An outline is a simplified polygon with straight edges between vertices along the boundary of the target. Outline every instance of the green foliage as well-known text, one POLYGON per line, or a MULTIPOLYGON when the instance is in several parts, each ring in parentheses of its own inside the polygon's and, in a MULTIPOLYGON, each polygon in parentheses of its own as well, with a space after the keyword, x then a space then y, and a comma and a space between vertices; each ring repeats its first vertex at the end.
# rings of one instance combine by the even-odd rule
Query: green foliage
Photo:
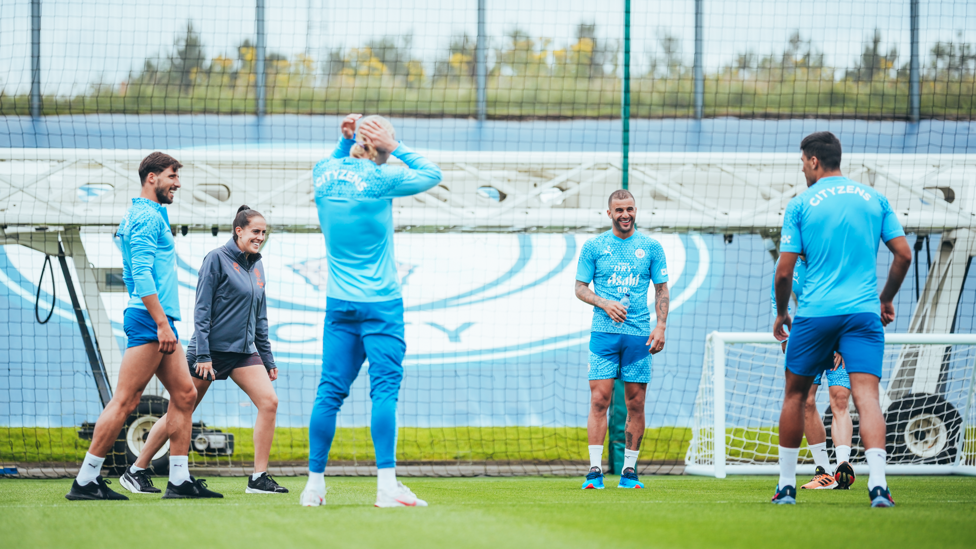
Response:
MULTIPOLYGON (((521 461, 546 462, 587 459, 586 428, 502 427, 473 427, 461 426, 448 428, 403 428, 399 429, 397 456, 402 461, 521 461)), ((82 462, 90 442, 78 438, 76 428, 0 428, 0 462, 28 463, 49 462, 82 462)), ((691 437, 690 429, 666 427, 646 430, 641 455, 642 460, 673 461, 683 460, 691 437)), ((338 428, 329 459, 334 462, 370 462, 376 460, 368 427, 356 428, 338 428)), ((277 428, 271 452, 271 462, 302 462, 308 460, 308 428, 277 428)), ((252 428, 223 428, 235 436, 235 452, 233 456, 207 457, 192 453, 193 463, 197 466, 249 466, 254 457, 252 428)))
MULTIPOLYGON (((266 66, 267 112, 273 114, 343 114, 353 111, 380 112, 392 115, 466 117, 475 116, 475 39, 467 35, 452 36, 443 55, 434 59, 429 75, 422 60, 414 55, 411 35, 374 37, 359 47, 329 50, 321 61, 300 54, 291 59, 269 51, 266 66)), ((905 118, 908 114, 908 64, 897 67, 898 51, 892 47, 885 51, 882 35, 877 29, 866 41, 851 70, 825 66, 823 53, 795 31, 782 51, 761 56, 750 50, 737 54, 731 62, 705 75, 705 116, 905 118)), ((579 23, 570 42, 557 47, 550 38, 534 37, 515 26, 493 44, 486 88, 490 118, 615 118, 620 116, 619 42, 602 39, 594 23, 579 23)), ((43 115, 105 113, 190 113, 249 114, 256 110, 256 51, 250 39, 242 42, 233 56, 205 59, 205 46, 190 22, 161 64, 147 59, 141 71, 118 85, 97 84, 75 97, 43 97, 43 115)), ((681 48, 680 37, 660 30, 647 68, 632 80, 631 115, 636 118, 687 117, 693 114, 693 71, 681 48)), ((956 41, 938 42, 931 48, 929 62, 922 72, 921 109, 923 117, 971 119, 976 115, 976 46, 964 42, 961 34, 956 41)), ((0 115, 27 115, 28 97, 7 95, 0 91, 0 115)))

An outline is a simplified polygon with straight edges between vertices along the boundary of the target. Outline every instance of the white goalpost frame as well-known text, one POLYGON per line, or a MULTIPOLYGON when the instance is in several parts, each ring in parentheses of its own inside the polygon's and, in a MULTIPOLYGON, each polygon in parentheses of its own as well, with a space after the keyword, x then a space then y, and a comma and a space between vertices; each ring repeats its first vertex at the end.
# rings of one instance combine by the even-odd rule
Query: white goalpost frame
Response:
MULTIPOLYGON (((712 465, 694 463, 695 452, 708 442, 702 438, 698 428, 693 428, 693 436, 686 455, 685 474, 723 478, 729 475, 772 475, 780 473, 778 463, 760 464, 728 464, 726 453, 727 426, 726 421, 726 344, 775 344, 779 343, 769 332, 715 332, 708 334, 706 342, 713 356, 706 350, 701 387, 706 387, 706 381, 711 381, 713 407, 711 451, 712 465), (712 359, 711 380, 706 380, 709 371, 707 362, 712 359), (721 432, 725 436, 713 436, 721 432)), ((894 475, 958 475, 976 476, 976 465, 963 465, 967 431, 975 426, 967 423, 972 413, 976 380, 976 367, 974 367, 968 390, 963 416, 956 464, 887 464, 886 473, 894 475)), ((900 334, 885 334, 885 344, 930 345, 976 345, 976 334, 898 333, 900 334)), ((816 469, 814 464, 800 464, 797 468, 797 474, 813 474, 816 469)), ((867 464, 855 464, 854 469, 857 474, 868 474, 867 464)), ((699 404, 696 399, 695 414, 698 415, 699 404)), ((703 398, 700 392, 698 400, 703 398)))

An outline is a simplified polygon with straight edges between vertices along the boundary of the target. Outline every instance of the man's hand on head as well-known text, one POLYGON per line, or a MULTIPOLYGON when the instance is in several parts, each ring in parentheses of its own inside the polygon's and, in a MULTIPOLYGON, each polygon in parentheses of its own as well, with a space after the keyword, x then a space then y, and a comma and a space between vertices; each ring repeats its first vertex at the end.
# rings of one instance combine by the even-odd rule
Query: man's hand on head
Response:
POLYGON ((360 136, 367 142, 373 145, 379 153, 389 153, 393 151, 397 148, 398 144, 387 131, 375 120, 369 120, 361 125, 359 129, 360 136))
POLYGON ((344 139, 353 139, 355 135, 355 128, 356 122, 364 115, 360 114, 348 114, 342 121, 340 125, 341 134, 344 139))

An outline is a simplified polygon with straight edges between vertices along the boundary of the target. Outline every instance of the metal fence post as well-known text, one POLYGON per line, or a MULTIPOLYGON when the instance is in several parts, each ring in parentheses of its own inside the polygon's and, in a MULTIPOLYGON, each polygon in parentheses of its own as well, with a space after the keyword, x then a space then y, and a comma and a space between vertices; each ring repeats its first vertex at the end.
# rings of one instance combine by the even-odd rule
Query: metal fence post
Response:
POLYGON ((909 117, 912 122, 917 122, 920 118, 920 70, 919 47, 919 4, 918 0, 910 0, 910 39, 911 43, 910 60, 910 87, 909 91, 910 97, 910 110, 909 117))
POLYGON ((266 114, 266 42, 265 19, 265 0, 256 0, 256 62, 255 66, 256 78, 256 113, 259 118, 266 114))
POLYGON ((476 84, 476 109, 478 121, 485 121, 487 116, 487 106, 486 85, 487 69, 486 46, 486 0, 478 0, 477 15, 478 19, 477 24, 477 36, 475 62, 476 84))
POLYGON ((31 81, 29 105, 30 116, 35 119, 41 117, 41 100, 40 55, 41 25, 41 4, 40 0, 31 0, 31 81))
POLYGON ((693 67, 694 89, 693 88, 694 102, 694 115, 695 119, 703 119, 704 93, 703 56, 703 0, 695 0, 695 45, 693 67))
POLYGON ((631 15, 631 0, 624 0, 624 36, 623 67, 622 120, 622 189, 629 189, 629 156, 630 134, 630 64, 631 42, 630 37, 631 15))

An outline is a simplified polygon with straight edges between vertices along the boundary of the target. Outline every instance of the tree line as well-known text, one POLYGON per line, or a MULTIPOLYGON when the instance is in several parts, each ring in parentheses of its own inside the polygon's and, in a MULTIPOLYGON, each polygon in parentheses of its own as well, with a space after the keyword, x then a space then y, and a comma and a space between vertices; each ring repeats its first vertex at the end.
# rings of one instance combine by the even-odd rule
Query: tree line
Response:
MULTIPOLYGON (((435 116, 472 116, 475 111, 475 38, 464 33, 451 38, 443 52, 427 63, 416 54, 411 34, 373 38, 357 46, 327 50, 320 60, 301 53, 291 56, 268 50, 265 71, 268 113, 336 114, 353 110, 370 110, 402 115, 435 116)), ((882 33, 878 29, 865 38, 860 55, 847 67, 830 66, 812 41, 795 31, 779 53, 762 54, 746 50, 704 76, 706 116, 780 117, 817 116, 904 118, 908 111, 909 60, 894 47, 885 48, 882 33)), ((535 37, 516 27, 489 44, 487 92, 489 116, 503 118, 619 116, 621 43, 600 37, 595 23, 578 23, 570 40, 557 45, 551 38, 535 37)), ((44 114, 107 112, 140 113, 253 113, 256 94, 256 49, 252 39, 243 40, 232 53, 209 58, 200 34, 189 21, 167 54, 146 61, 120 83, 97 83, 73 97, 44 97, 44 114)), ((658 31, 644 66, 632 69, 631 113, 636 117, 690 116, 693 105, 693 69, 678 37, 667 31, 658 31)), ((954 40, 937 42, 930 48, 921 73, 923 116, 972 119, 976 113, 976 47, 964 41, 961 31, 954 40)), ((0 114, 27 114, 27 97, 6 95, 0 89, 0 114)))

